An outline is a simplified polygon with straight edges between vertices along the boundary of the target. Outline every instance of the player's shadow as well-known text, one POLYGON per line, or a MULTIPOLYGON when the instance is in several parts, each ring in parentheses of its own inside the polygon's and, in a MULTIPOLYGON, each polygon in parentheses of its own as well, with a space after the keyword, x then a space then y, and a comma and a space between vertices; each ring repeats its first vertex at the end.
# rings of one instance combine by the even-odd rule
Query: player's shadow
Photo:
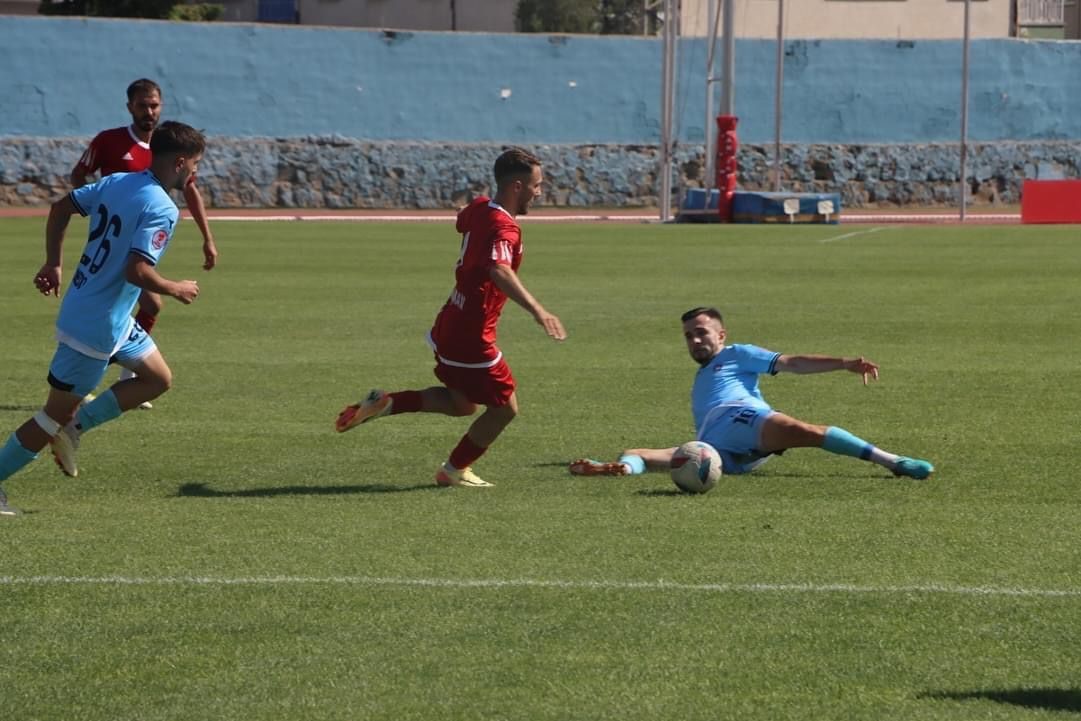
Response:
POLYGON ((693 497, 703 494, 688 493, 675 488, 667 489, 650 488, 646 489, 640 489, 634 492, 638 495, 646 497, 663 497, 684 496, 693 497))
POLYGON ((972 700, 986 700, 1033 709, 1081 713, 1081 689, 1075 688, 1015 688, 1011 689, 991 689, 967 691, 939 691, 922 693, 918 697, 923 699, 963 701, 972 700))
MULTIPOLYGON (((635 492, 639 495, 667 497, 672 496, 688 495, 676 488, 669 489, 641 489, 635 492)), ((570 461, 549 461, 534 463, 533 466, 537 468, 560 468, 565 471, 567 476, 571 478, 582 478, 569 473, 570 461)), ((620 482, 627 483, 634 477, 629 476, 617 477, 600 477, 584 478, 585 482, 620 482)))
MULTIPOLYGON (((741 478, 751 478, 766 481, 775 480, 779 481, 796 480, 802 482, 813 482, 843 479, 862 480, 880 480, 897 482, 896 478, 880 469, 867 469, 855 467, 853 469, 839 473, 834 471, 827 474, 812 474, 807 472, 780 470, 776 468, 766 468, 756 469, 752 474, 737 476, 741 478)), ((547 461, 531 464, 536 468, 560 468, 568 472, 570 461, 547 461)), ((655 495, 659 496, 674 495, 685 495, 677 489, 671 492, 646 489, 639 491, 639 495, 655 495)), ((663 471, 651 471, 651 473, 663 473, 663 471)), ((629 477, 622 477, 626 481, 629 477)))
POLYGON ((342 495, 372 493, 392 493, 433 490, 440 489, 434 484, 404 486, 388 484, 343 485, 325 486, 287 486, 233 490, 216 490, 203 483, 189 483, 181 486, 176 493, 177 497, 218 498, 266 498, 279 496, 328 495, 342 495))

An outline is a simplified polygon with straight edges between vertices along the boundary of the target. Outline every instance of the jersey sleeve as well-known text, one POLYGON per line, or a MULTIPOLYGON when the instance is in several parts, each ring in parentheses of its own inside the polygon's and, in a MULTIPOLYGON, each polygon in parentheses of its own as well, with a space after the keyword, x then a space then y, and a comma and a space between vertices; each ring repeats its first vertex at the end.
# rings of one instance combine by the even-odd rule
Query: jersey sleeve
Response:
POLYGON ((173 234, 180 213, 175 207, 171 209, 162 207, 150 209, 146 211, 133 237, 130 252, 144 258, 155 266, 164 252, 173 234))
POLYGON ((103 180, 80 187, 71 191, 68 196, 71 200, 77 211, 83 216, 87 216, 94 207, 100 194, 100 189, 105 180, 103 180))
POLYGON ((100 133, 94 137, 76 165, 75 169, 85 175, 91 174, 97 171, 101 166, 103 133, 100 133))
POLYGON ((760 374, 777 375, 776 363, 781 354, 754 345, 738 344, 733 346, 737 351, 737 359, 740 369, 760 374))
POLYGON ((494 231, 492 237, 490 259, 492 265, 502 265, 513 266, 513 261, 520 244, 520 236, 517 227, 499 226, 494 231))

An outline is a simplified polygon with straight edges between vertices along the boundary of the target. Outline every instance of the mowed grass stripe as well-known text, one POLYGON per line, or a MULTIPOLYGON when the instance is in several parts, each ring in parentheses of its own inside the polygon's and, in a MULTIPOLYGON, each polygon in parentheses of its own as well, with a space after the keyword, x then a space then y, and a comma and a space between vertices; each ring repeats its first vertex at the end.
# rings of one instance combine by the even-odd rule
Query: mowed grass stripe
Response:
POLYGON ((1081 597, 1081 589, 1056 589, 958 586, 934 583, 891 586, 868 586, 834 583, 683 583, 662 581, 624 581, 586 580, 405 578, 357 576, 321 577, 286 576, 242 577, 233 578, 200 576, 146 577, 103 576, 99 577, 41 576, 19 577, 0 576, 0 585, 218 586, 333 585, 354 586, 390 586, 470 589, 526 588, 613 591, 701 592, 710 593, 782 593, 903 594, 929 594, 1016 597, 1081 597))

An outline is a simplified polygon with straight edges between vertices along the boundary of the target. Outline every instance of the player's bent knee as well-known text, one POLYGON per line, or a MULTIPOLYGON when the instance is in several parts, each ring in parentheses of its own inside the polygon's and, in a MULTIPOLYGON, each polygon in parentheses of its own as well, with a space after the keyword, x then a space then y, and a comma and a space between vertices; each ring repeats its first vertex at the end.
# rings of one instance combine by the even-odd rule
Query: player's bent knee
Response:
POLYGON ((151 399, 160 396, 172 388, 173 384, 173 375, 167 368, 164 373, 138 374, 139 380, 147 384, 152 394, 151 399))
POLYGON ((36 413, 32 419, 43 432, 47 434, 50 438, 55 437, 59 432, 63 424, 49 416, 43 408, 36 413))
POLYGON ((505 425, 509 424, 518 415, 518 407, 514 404, 508 404, 499 406, 489 406, 487 413, 498 419, 505 425))

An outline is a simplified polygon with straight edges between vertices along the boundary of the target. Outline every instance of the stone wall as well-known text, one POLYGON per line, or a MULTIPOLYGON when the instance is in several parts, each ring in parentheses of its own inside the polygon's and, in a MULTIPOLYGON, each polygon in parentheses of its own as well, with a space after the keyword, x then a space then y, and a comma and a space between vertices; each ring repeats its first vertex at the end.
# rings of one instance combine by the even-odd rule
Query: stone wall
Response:
MULTIPOLYGON (((425 209, 452 208, 490 189, 492 161, 505 145, 371 142, 333 136, 283 139, 212 137, 198 180, 211 208, 328 208, 425 209)), ((957 204, 959 156, 957 144, 829 145, 786 145, 783 157, 783 187, 790 191, 841 192, 844 207, 944 206, 957 204)), ((649 145, 530 145, 544 159, 547 179, 545 205, 565 207, 657 207, 659 148, 649 145)), ((1019 203, 1021 182, 1026 178, 1081 178, 1081 147, 1074 141, 972 144, 968 158, 972 203, 1019 203)), ((10 137, 0 140, 0 206, 41 206, 69 189, 68 175, 90 138, 38 138, 10 137)), ((742 145, 739 154, 741 189, 772 190, 773 146, 742 145)), ((698 146, 678 150, 674 183, 677 189, 704 185, 704 155, 698 146)))

